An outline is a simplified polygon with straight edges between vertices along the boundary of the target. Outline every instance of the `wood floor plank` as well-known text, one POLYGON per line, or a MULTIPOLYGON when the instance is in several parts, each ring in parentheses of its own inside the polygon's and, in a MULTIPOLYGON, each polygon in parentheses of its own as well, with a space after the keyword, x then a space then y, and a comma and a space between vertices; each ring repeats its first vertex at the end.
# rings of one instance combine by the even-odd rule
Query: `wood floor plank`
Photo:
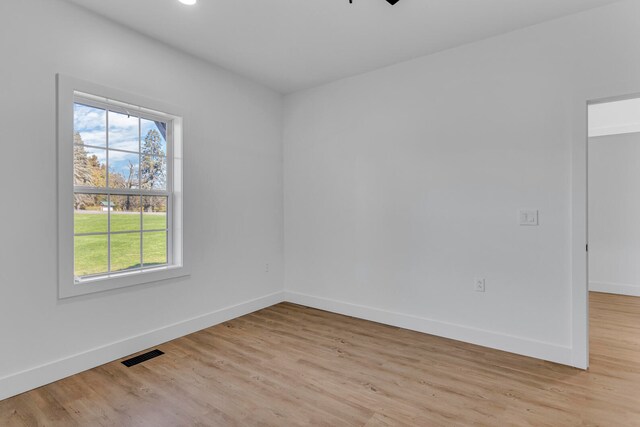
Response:
POLYGON ((287 303, 277 305, 173 341, 158 347, 166 354, 128 369, 117 361, 0 402, 0 426, 287 426, 291 425, 352 426, 640 426, 640 298, 593 293, 590 297, 591 367, 588 373, 564 366, 287 303))

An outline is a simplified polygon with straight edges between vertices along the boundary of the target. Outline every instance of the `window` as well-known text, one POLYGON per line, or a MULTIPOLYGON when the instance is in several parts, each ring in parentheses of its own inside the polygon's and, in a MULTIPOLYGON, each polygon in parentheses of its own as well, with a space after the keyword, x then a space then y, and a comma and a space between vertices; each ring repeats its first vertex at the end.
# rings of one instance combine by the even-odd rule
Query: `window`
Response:
POLYGON ((171 235, 170 231, 171 195, 171 158, 167 156, 172 144, 172 122, 165 118, 132 112, 126 108, 95 101, 76 93, 74 105, 73 166, 74 188, 74 274, 76 283, 93 277, 128 271, 149 269, 170 264, 171 235))
POLYGON ((67 297, 165 279, 187 274, 184 267, 182 241, 182 200, 181 117, 175 114, 173 106, 164 111, 153 107, 162 107, 159 103, 59 75, 58 79, 59 111, 58 156, 59 168, 59 237, 60 263, 59 296, 67 297))

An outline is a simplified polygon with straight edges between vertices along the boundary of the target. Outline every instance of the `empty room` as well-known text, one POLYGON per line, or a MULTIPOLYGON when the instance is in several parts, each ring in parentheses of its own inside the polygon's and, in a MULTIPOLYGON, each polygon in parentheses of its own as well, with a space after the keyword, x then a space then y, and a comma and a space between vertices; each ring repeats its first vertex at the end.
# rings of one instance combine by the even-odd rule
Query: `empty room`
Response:
POLYGON ((0 266, 0 426, 640 426, 640 120, 640 0, 4 0, 0 2, 0 106, 3 142, 0 266))

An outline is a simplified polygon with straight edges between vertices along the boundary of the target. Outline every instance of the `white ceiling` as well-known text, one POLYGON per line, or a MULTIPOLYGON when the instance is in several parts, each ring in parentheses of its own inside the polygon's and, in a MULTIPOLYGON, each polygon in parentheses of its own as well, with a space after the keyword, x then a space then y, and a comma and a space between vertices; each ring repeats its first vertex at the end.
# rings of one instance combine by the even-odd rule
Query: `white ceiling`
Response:
POLYGON ((283 93, 291 92, 410 59, 587 9, 611 3, 618 0, 401 0, 393 7, 384 0, 338 0, 200 0, 196 6, 185 6, 174 0, 68 0, 175 47, 261 82, 283 93))

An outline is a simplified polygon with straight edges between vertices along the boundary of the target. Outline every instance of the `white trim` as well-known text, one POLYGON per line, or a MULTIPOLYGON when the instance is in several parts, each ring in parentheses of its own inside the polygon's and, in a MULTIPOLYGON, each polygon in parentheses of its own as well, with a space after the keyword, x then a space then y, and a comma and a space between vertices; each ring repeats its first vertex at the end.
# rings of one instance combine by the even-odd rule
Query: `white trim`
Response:
MULTIPOLYGON (((136 285, 189 276, 189 272, 182 267, 178 267, 169 265, 161 265, 104 274, 84 276, 78 279, 74 285, 79 292, 75 294, 69 294, 68 297, 111 290, 116 288, 136 285)), ((68 292, 74 292, 73 289, 68 292)))
POLYGON ((108 188, 104 187, 94 187, 74 186, 75 192, 80 194, 117 195, 151 197, 170 197, 171 195, 170 191, 147 190, 143 189, 136 189, 132 190, 128 189, 108 188))
POLYGON ((589 138, 595 138, 605 136, 617 135, 621 134, 636 133, 640 132, 640 123, 635 124, 619 125, 614 126, 598 128, 594 128, 590 129, 589 134, 589 138))
POLYGON ((331 312, 433 335, 518 354, 567 365, 572 365, 572 351, 570 347, 484 330, 469 327, 391 311, 324 298, 289 291, 285 291, 285 300, 294 303, 331 312))
POLYGON ((572 356, 570 365, 583 369, 587 369, 589 365, 589 337, 588 318, 589 314, 588 293, 587 221, 587 155, 588 133, 588 97, 578 97, 574 105, 574 129, 571 162, 571 224, 570 256, 571 268, 571 304, 568 308, 571 322, 571 340, 572 356))
POLYGON ((589 282, 589 290, 594 292, 598 292, 630 296, 640 297, 640 285, 626 284, 621 283, 605 282, 589 282))
POLYGON ((279 303, 283 301, 284 292, 277 292, 262 297, 224 308, 199 316, 169 325, 135 336, 67 357, 0 378, 0 401, 7 398, 113 361, 149 348, 216 325, 279 303))
MULTIPOLYGON (((94 104, 99 108, 107 109, 124 114, 133 114, 147 120, 168 121, 173 120, 173 115, 165 111, 161 111, 154 109, 146 108, 140 104, 123 102, 106 97, 97 96, 92 93, 85 93, 80 90, 76 90, 76 98, 85 99, 90 104, 85 104, 90 107, 94 104)), ((120 92, 120 95, 114 95, 122 97, 121 99, 126 99, 131 98, 131 94, 120 92)), ((151 101, 155 104, 156 104, 156 101, 151 101)), ((144 104, 148 106, 150 104, 144 104)))
MULTIPOLYGON (((183 217, 183 138, 182 131, 184 114, 177 107, 158 101, 66 76, 57 74, 57 138, 58 162, 57 166, 58 186, 58 297, 61 299, 190 275, 190 270, 184 261, 189 259, 184 252, 186 248, 183 241, 184 230, 183 217), (73 241, 74 237, 73 212, 73 144, 73 105, 79 91, 85 98, 100 99, 109 103, 116 103, 124 108, 135 109, 135 113, 141 113, 142 117, 160 118, 168 124, 167 132, 172 134, 167 136, 167 151, 168 174, 166 191, 169 195, 167 216, 169 232, 167 236, 168 261, 170 265, 166 268, 151 271, 135 270, 137 274, 107 275, 103 276, 104 280, 93 280, 78 284, 74 279, 73 241)), ((139 190, 132 193, 136 195, 143 193, 139 190)))
POLYGON ((113 361, 126 356, 221 323, 271 306, 286 301, 331 312, 442 337, 567 365, 576 366, 573 349, 569 347, 435 320, 401 313, 288 291, 280 291, 179 322, 119 341, 112 343, 0 378, 0 401, 7 398, 113 361))

